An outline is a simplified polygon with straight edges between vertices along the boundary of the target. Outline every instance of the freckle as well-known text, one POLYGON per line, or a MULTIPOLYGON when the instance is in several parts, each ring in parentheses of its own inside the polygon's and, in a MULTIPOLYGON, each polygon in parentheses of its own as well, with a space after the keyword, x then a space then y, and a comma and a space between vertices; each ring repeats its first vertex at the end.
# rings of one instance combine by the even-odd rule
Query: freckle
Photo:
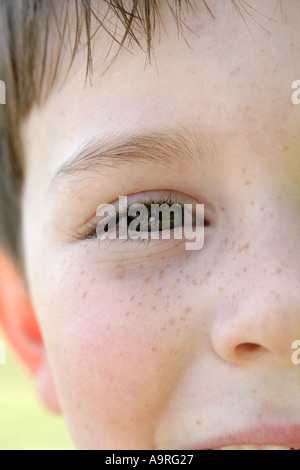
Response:
POLYGON ((81 277, 85 272, 85 270, 82 270, 80 274, 81 277))
POLYGON ((247 106, 246 109, 247 113, 248 112, 253 108, 251 106, 247 106))
POLYGON ((272 213, 274 212, 270 213, 270 216, 273 220, 274 218, 274 213, 272 213))
POLYGON ((221 211, 224 212, 225 210, 224 206, 223 208, 222 206, 221 211))
POLYGON ((286 151, 290 150, 289 149, 289 146, 285 146, 283 150, 286 151))
POLYGON ((124 275, 122 273, 118 273, 120 274, 116 274, 118 275, 116 276, 118 280, 120 280, 124 278, 124 275))
POLYGON ((180 320, 184 322, 186 322, 186 318, 182 317, 180 317, 180 320))
POLYGON ((279 267, 276 271, 277 275, 278 274, 282 273, 282 269, 280 268, 279 267))
POLYGON ((192 307, 188 307, 183 310, 187 313, 190 313, 192 309, 190 308, 192 307))
POLYGON ((263 211, 266 209, 263 207, 261 207, 260 210, 263 211))
POLYGON ((157 350, 157 348, 156 347, 152 347, 151 350, 152 352, 156 352, 157 350))
POLYGON ((249 186, 250 185, 250 181, 246 181, 245 184, 245 186, 249 186))
POLYGON ((207 272, 206 275, 206 277, 210 277, 211 276, 211 272, 207 272))
POLYGON ((158 288, 160 289, 157 289, 156 294, 158 294, 162 292, 162 288, 158 288))
POLYGON ((220 286, 218 289, 219 291, 223 291, 224 289, 224 288, 220 286))
POLYGON ((130 314, 130 312, 126 312, 125 315, 127 318, 130 314))
POLYGON ((198 284, 196 280, 194 279, 193 278, 192 283, 193 285, 197 286, 198 284))
POLYGON ((167 330, 166 329, 165 327, 164 327, 162 327, 160 331, 162 332, 167 330))
POLYGON ((249 247, 249 243, 245 244, 241 246, 239 245, 238 253, 242 253, 240 252, 247 250, 249 247))
POLYGON ((95 276, 93 279, 92 277, 91 283, 94 283, 96 279, 95 276))
POLYGON ((177 297, 179 300, 182 296, 183 295, 178 295, 177 297))
POLYGON ((281 300, 279 299, 281 298, 279 294, 278 294, 272 290, 271 289, 270 293, 275 296, 277 300, 281 300))
POLYGON ((182 274, 183 272, 183 270, 180 270, 179 273, 182 274))
POLYGON ((197 426, 201 426, 201 422, 198 420, 197 419, 196 424, 197 426))
POLYGON ((88 424, 86 422, 85 424, 85 429, 89 430, 90 429, 88 424))
POLYGON ((116 269, 124 269, 124 265, 122 264, 118 264, 116 267, 116 269))
POLYGON ((169 321, 169 323, 172 327, 174 324, 174 320, 172 317, 169 321))
POLYGON ((82 297, 84 300, 87 296, 87 292, 86 292, 84 293, 83 293, 82 297))
POLYGON ((190 279, 190 275, 186 275, 185 278, 185 279, 189 280, 187 279, 190 279))
POLYGON ((150 281, 151 277, 150 275, 149 277, 145 278, 144 282, 147 283, 150 281))
POLYGON ((152 310, 156 310, 156 306, 152 306, 152 310))
POLYGON ((225 245, 229 244, 228 243, 228 239, 226 238, 224 242, 225 245))
POLYGON ((178 283, 181 281, 180 278, 177 278, 176 281, 178 283))
POLYGON ((130 298, 130 302, 132 302, 134 300, 135 296, 133 296, 130 298))
POLYGON ((255 204, 255 201, 252 200, 250 203, 252 206, 255 204))
POLYGON ((142 306, 143 304, 144 303, 140 302, 139 301, 138 306, 142 306))
POLYGON ((144 267, 145 266, 141 264, 138 266, 139 269, 143 269, 144 267))
POLYGON ((243 268, 245 269, 242 271, 247 272, 247 268, 243 268))

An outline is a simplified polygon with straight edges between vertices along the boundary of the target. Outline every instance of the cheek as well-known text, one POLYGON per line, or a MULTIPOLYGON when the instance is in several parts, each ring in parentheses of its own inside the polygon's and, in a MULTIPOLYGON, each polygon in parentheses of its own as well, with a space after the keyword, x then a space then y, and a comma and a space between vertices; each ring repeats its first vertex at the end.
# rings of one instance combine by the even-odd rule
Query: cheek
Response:
POLYGON ((133 433, 145 442, 152 431, 163 404, 174 388, 182 371, 193 355, 192 307, 185 303, 184 293, 186 289, 184 272, 175 269, 153 271, 153 267, 129 272, 120 269, 109 275, 96 270, 88 275, 81 269, 75 269, 55 284, 55 291, 46 293, 51 300, 41 316, 49 352, 63 408, 72 428, 84 430, 86 434, 102 441, 104 434, 110 443, 117 438, 124 440, 125 435, 134 443, 133 433), (79 279, 76 285, 71 279, 79 279))

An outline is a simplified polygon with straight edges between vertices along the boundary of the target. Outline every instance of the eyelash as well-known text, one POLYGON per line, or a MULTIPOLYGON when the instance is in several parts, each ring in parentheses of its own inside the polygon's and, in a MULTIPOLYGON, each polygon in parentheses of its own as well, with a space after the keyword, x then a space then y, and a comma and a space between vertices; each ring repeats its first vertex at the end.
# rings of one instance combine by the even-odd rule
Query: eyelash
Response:
MULTIPOLYGON (((176 204, 180 205, 182 211, 184 208, 184 204, 170 192, 167 197, 162 197, 155 199, 148 195, 147 197, 140 196, 134 203, 145 205, 147 208, 151 206, 151 204, 160 204, 158 205, 166 204, 170 205, 176 204)), ((86 226, 90 226, 90 230, 83 234, 79 234, 75 237, 80 241, 93 241, 98 240, 98 242, 102 244, 104 240, 99 240, 96 233, 97 223, 89 222, 86 226)), ((111 242, 126 243, 134 243, 139 246, 142 242, 146 247, 150 243, 151 239, 150 237, 145 239, 133 240, 128 237, 128 239, 122 240, 119 239, 115 240, 106 239, 104 243, 110 244, 111 242)), ((132 204, 128 201, 126 206, 120 211, 115 207, 115 212, 117 220, 120 220, 127 212, 129 208, 132 204)), ((164 232, 160 229, 160 233, 164 232)))

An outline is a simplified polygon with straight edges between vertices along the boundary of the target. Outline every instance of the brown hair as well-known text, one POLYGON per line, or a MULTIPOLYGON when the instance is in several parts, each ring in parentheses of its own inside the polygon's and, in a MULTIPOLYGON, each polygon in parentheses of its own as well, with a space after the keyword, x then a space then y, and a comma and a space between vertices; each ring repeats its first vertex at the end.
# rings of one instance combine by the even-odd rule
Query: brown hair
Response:
MULTIPOLYGON (((55 81, 60 64, 64 44, 69 40, 70 11, 73 23, 75 15, 75 33, 71 50, 69 71, 84 37, 87 57, 86 66, 86 77, 92 73, 92 61, 91 42, 95 33, 91 25, 95 20, 120 46, 113 60, 127 41, 133 40, 142 48, 137 36, 146 38, 147 46, 146 52, 148 63, 151 63, 152 38, 157 24, 161 21, 160 14, 161 0, 66 0, 0 0, 0 79, 5 82, 7 89, 6 105, 0 105, 0 243, 7 250, 19 267, 23 270, 23 256, 21 242, 22 225, 21 208, 22 185, 24 177, 24 170, 20 132, 20 123, 28 114, 35 103, 39 104, 51 89, 55 81), (111 29, 111 22, 104 21, 109 13, 124 25, 124 36, 120 41, 111 29), (49 43, 50 36, 52 41, 53 25, 57 33, 55 62, 50 64, 49 43), (96 8, 97 1, 108 8, 106 13, 101 19, 96 8)), ((197 0, 162 0, 171 10, 180 34, 186 25, 182 19, 182 11, 197 11, 197 0)), ((243 8, 243 0, 230 0, 236 9, 243 8)), ((212 16, 214 16, 206 0, 202 0, 201 5, 204 5, 212 16)))

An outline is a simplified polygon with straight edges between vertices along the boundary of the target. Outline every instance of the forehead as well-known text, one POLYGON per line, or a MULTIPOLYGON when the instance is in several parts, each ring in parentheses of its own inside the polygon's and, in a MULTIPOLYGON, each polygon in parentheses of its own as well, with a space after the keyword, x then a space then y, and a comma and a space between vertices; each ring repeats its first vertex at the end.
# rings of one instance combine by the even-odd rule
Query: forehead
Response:
MULTIPOLYGON (((263 149, 284 145, 297 134, 299 110, 291 102, 291 83, 298 78, 298 61, 300 49, 297 15, 300 11, 299 3, 292 1, 282 12, 275 1, 251 2, 249 15, 243 10, 243 18, 229 2, 212 2, 213 18, 205 8, 200 8, 197 17, 191 12, 184 14, 184 36, 180 36, 173 17, 165 2, 161 10, 161 16, 165 29, 160 28, 153 37, 153 52, 151 64, 145 65, 145 53, 135 44, 123 50, 105 73, 108 65, 107 55, 109 48, 112 56, 118 45, 111 46, 108 34, 100 30, 95 36, 93 43, 94 71, 91 82, 86 80, 86 64, 85 47, 79 51, 67 79, 62 86, 55 86, 42 108, 34 108, 23 127, 25 151, 27 166, 47 170, 47 178, 51 179, 60 166, 87 141, 112 132, 128 133, 133 128, 136 132, 148 129, 156 130, 164 126, 175 127, 180 123, 201 129, 201 133, 227 140, 236 135, 250 136, 252 143, 263 149), (41 146, 44 154, 41 159, 41 146)), ((69 64, 67 55, 62 62, 69 64)), ((147 43, 141 40, 144 50, 147 43)))

